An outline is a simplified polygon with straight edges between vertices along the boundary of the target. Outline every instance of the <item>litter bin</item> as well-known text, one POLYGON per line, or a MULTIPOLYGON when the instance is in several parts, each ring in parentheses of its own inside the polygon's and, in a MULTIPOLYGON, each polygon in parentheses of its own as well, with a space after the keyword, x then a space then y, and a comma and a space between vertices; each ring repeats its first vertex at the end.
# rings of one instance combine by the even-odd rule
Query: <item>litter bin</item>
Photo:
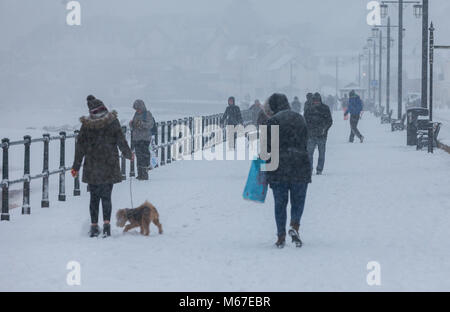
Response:
POLYGON ((417 145, 417 130, 418 132, 417 121, 419 116, 428 116, 429 114, 429 110, 425 108, 415 107, 417 108, 409 108, 407 111, 407 145, 409 146, 413 146, 417 145))

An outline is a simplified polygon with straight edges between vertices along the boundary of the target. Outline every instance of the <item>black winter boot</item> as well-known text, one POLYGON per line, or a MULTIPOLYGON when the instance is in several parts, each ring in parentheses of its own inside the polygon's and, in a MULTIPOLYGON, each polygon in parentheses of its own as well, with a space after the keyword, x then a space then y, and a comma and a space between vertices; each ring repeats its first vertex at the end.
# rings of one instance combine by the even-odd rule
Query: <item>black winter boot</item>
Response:
POLYGON ((110 226, 109 222, 108 224, 104 224, 103 229, 103 238, 110 236, 111 236, 110 226))
POLYGON ((91 228, 89 234, 91 238, 96 237, 98 237, 100 233, 98 225, 91 225, 91 228))
POLYGON ((295 243, 296 247, 300 248, 301 246, 302 248, 302 242, 300 238, 299 231, 299 224, 291 223, 291 227, 289 231, 288 232, 292 239, 292 242, 295 243))
POLYGON ((148 172, 146 167, 138 167, 138 175, 136 179, 143 181, 144 180, 148 180, 148 172))
POLYGON ((278 235, 278 239, 276 243, 275 244, 276 247, 280 249, 284 248, 285 246, 285 239, 286 235, 278 235))

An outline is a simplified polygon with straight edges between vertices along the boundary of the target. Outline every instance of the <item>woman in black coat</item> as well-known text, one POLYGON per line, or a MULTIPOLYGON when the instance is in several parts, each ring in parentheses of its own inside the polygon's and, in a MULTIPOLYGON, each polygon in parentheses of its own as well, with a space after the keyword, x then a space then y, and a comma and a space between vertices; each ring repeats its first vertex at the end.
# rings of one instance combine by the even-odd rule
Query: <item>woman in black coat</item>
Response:
POLYGON ((288 100, 286 96, 282 94, 274 94, 269 98, 268 103, 273 114, 267 122, 268 128, 268 151, 271 152, 272 158, 276 155, 271 149, 271 134, 273 126, 279 126, 279 136, 278 167, 276 170, 267 172, 267 180, 273 192, 275 204, 275 216, 278 233, 278 240, 275 245, 280 248, 284 247, 286 234, 287 212, 287 206, 290 196, 291 208, 291 218, 289 234, 297 247, 301 247, 302 243, 299 234, 300 221, 303 213, 308 185, 311 181, 311 169, 309 157, 307 151, 307 144, 308 132, 304 119, 299 113, 293 112, 290 108, 288 100))
POLYGON ((84 158, 82 181, 88 184, 91 196, 90 203, 91 227, 90 236, 94 237, 99 236, 98 219, 100 199, 102 202, 104 227, 103 228, 103 236, 110 236, 110 222, 112 206, 111 199, 113 184, 120 183, 122 179, 119 162, 119 156, 118 147, 127 160, 134 158, 123 133, 115 111, 109 113, 103 102, 92 96, 88 96, 89 116, 80 118, 82 125, 77 140, 74 162, 72 168, 72 176, 77 176, 84 158))

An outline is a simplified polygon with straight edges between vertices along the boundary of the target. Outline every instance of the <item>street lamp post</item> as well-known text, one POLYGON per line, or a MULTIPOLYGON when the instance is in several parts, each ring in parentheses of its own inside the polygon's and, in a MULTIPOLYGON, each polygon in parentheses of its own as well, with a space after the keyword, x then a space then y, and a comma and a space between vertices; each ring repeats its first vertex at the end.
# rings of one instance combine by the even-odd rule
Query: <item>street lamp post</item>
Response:
POLYGON ((438 45, 434 45, 434 31, 435 29, 432 22, 431 25, 429 29, 430 33, 429 42, 429 54, 430 74, 429 72, 430 78, 430 82, 429 103, 429 120, 433 122, 433 75, 434 53, 434 49, 450 49, 450 46, 438 45))
POLYGON ((399 6, 399 20, 398 43, 398 105, 397 116, 399 120, 402 118, 402 104, 403 98, 402 100, 403 95, 402 92, 403 92, 402 88, 403 78, 403 26, 403 0, 398 0, 399 6))
POLYGON ((390 17, 388 17, 387 38, 387 61, 386 82, 386 113, 389 114, 390 112, 390 60, 391 40, 391 32, 390 17))
POLYGON ((379 106, 381 109, 382 103, 382 55, 383 46, 382 41, 382 32, 380 29, 379 34, 379 80, 378 87, 379 95, 378 93, 379 99, 379 106))
POLYGON ((376 98, 376 87, 375 83, 376 79, 376 42, 374 38, 372 41, 371 39, 372 47, 372 53, 373 57, 372 66, 373 79, 371 83, 372 89, 372 100, 373 104, 375 104, 376 98))
MULTIPOLYGON (((427 92, 428 84, 427 86, 428 62, 428 36, 429 4, 429 0, 423 0, 422 3, 422 45, 422 79, 421 102, 423 108, 427 108, 427 92)), ((415 4, 415 15, 420 18, 420 6, 415 4)))
POLYGON ((364 56, 363 54, 359 54, 358 59, 358 86, 361 87, 361 60, 364 56))
POLYGON ((367 48, 368 52, 368 97, 367 97, 370 102, 371 99, 371 79, 372 81, 371 65, 372 59, 370 46, 368 44, 367 48))

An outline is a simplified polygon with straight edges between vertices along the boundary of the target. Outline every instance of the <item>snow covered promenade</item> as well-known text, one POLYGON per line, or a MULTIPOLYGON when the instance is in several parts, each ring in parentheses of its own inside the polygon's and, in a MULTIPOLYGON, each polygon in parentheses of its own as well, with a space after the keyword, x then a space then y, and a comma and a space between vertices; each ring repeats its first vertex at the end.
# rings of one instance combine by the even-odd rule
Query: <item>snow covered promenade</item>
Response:
MULTIPOLYGON (((11 210, 11 222, 0 222, 0 291, 288 291, 373 291, 450 290, 450 194, 449 155, 439 149, 432 155, 405 146, 405 132, 390 133, 390 128, 367 114, 361 122, 360 130, 366 137, 365 143, 348 144, 349 125, 338 114, 330 132, 324 176, 312 178, 300 232, 305 245, 299 250, 289 243, 285 249, 279 250, 272 246, 276 239, 272 195, 270 191, 264 206, 243 201, 242 193, 249 167, 249 161, 182 161, 150 172, 151 180, 147 182, 133 181, 134 205, 148 199, 158 208, 165 233, 159 236, 152 224, 150 237, 142 237, 135 232, 124 235, 115 225, 110 239, 90 239, 87 234, 89 227, 88 196, 83 185, 82 198, 69 197, 64 204, 53 199, 51 209, 39 209, 40 192, 32 194, 31 203, 33 207, 31 216, 20 216, 20 208, 11 210), (66 264, 77 260, 81 265, 81 286, 68 286, 66 264), (381 264, 381 286, 367 286, 367 264, 372 260, 381 264)), ((128 181, 114 187, 112 211, 130 206, 128 181)))

